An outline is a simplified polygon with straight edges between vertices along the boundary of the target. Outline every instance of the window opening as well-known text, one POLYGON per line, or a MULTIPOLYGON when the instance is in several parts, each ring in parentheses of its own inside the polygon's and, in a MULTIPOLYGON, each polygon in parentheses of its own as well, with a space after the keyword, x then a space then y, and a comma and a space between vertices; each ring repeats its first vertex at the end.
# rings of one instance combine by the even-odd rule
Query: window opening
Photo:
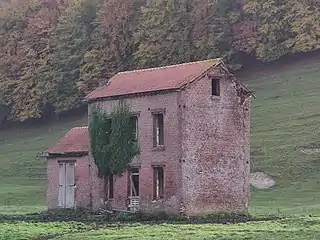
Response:
POLYGON ((108 194, 109 198, 114 198, 114 176, 112 175, 110 175, 108 180, 109 186, 108 191, 109 189, 108 194))
POLYGON ((163 167, 155 167, 154 170, 154 183, 153 185, 154 189, 153 194, 154 192, 154 199, 163 199, 164 197, 164 171, 163 167))
POLYGON ((137 142, 138 138, 138 117, 136 116, 132 116, 130 119, 130 123, 133 133, 134 138, 137 142))
POLYGON ((137 169, 132 169, 130 175, 130 196, 137 197, 139 196, 139 170, 137 169))
POLYGON ((164 115, 161 113, 157 114, 154 114, 154 130, 153 143, 154 147, 159 146, 163 146, 164 144, 164 115))
POLYGON ((211 79, 212 89, 212 95, 215 96, 220 96, 220 79, 213 78, 211 79))

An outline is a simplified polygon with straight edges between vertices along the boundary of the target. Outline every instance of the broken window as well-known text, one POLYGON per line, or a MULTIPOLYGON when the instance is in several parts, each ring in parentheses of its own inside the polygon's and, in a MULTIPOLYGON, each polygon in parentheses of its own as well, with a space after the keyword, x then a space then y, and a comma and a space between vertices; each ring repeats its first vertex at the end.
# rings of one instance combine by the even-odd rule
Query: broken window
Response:
POLYGON ((153 146, 155 147, 159 146, 163 146, 164 144, 164 117, 163 113, 158 113, 153 115, 153 124, 154 122, 153 130, 154 134, 153 135, 153 146))
POLYGON ((163 167, 154 167, 154 176, 153 191, 154 199, 163 199, 164 197, 164 172, 163 167))
POLYGON ((138 139, 138 118, 137 116, 133 116, 131 117, 130 118, 130 124, 133 134, 134 139, 137 141, 138 139))
POLYGON ((109 175, 109 176, 104 178, 104 183, 105 195, 106 199, 110 199, 114 198, 114 177, 113 175, 109 175))
POLYGON ((109 187, 108 191, 109 190, 108 194, 109 198, 114 198, 114 177, 115 176, 111 175, 109 177, 108 183, 109 181, 109 187))
POLYGON ((139 195, 139 169, 131 169, 129 178, 130 194, 131 197, 138 197, 139 195))
POLYGON ((212 94, 214 96, 220 96, 220 79, 216 78, 212 78, 211 80, 212 94))

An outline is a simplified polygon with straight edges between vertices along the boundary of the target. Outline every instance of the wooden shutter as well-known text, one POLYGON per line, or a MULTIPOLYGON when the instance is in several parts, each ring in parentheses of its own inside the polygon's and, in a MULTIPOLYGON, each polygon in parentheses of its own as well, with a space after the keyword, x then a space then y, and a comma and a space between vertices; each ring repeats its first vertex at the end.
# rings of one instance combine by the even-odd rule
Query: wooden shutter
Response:
POLYGON ((63 163, 59 163, 59 181, 58 185, 59 189, 58 204, 59 207, 65 207, 65 164, 63 163))
POLYGON ((75 171, 75 163, 73 162, 68 162, 66 168, 66 207, 68 208, 72 208, 74 207, 75 189, 75 181, 74 177, 75 171))

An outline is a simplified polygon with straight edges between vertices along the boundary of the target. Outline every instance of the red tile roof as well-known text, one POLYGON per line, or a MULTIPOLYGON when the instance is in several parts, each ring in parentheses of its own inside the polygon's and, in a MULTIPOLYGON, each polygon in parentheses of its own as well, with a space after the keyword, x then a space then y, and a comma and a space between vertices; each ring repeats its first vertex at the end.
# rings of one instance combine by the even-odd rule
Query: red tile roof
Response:
POLYGON ((118 73, 110 79, 106 85, 99 88, 88 94, 85 100, 92 100, 102 98, 125 95, 139 93, 178 89, 197 78, 211 68, 218 65, 221 61, 220 59, 213 59, 209 60, 174 65, 156 68, 145 69, 118 73))
POLYGON ((48 148, 48 153, 71 153, 84 152, 88 152, 89 150, 89 138, 88 127, 77 127, 73 128, 61 139, 59 141, 56 145, 49 149, 48 148))

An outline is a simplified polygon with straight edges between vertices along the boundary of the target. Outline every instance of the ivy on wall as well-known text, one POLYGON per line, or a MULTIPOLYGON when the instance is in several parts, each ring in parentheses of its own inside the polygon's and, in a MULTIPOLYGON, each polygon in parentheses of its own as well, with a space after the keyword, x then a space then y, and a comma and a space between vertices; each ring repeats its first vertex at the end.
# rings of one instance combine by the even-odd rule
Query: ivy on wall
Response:
POLYGON ((100 178, 112 175, 120 176, 128 167, 134 156, 136 156, 139 152, 139 148, 135 136, 135 125, 131 122, 132 117, 129 106, 124 102, 120 102, 113 110, 110 114, 105 113, 100 110, 95 110, 92 114, 89 129, 91 144, 91 150, 95 163, 98 168, 98 174, 100 178))

